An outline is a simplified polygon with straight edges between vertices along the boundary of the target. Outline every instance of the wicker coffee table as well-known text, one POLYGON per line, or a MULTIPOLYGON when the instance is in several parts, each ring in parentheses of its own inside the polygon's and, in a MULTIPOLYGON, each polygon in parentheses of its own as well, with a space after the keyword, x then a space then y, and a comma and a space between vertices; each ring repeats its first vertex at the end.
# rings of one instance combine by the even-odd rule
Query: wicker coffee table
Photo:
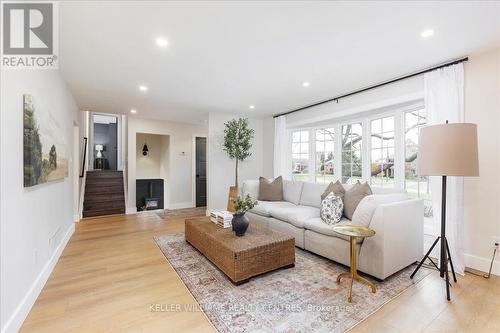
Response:
POLYGON ((251 223, 244 236, 240 237, 235 236, 231 228, 222 229, 211 222, 208 217, 186 219, 185 226, 185 234, 186 240, 228 276, 233 283, 239 284, 246 282, 252 277, 281 268, 293 267, 295 263, 295 241, 293 237, 284 234, 256 224, 251 223))

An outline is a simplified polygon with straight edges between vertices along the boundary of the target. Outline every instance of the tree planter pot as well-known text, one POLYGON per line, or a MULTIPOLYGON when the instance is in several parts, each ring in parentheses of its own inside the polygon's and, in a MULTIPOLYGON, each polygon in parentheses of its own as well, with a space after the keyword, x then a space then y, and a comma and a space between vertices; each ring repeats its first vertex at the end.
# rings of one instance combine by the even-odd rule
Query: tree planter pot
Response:
POLYGON ((249 225, 249 221, 248 217, 246 217, 244 213, 240 214, 235 214, 233 215, 232 224, 232 230, 235 232, 236 236, 240 236, 239 237, 244 235, 249 225))
POLYGON ((229 189, 228 202, 227 209, 228 211, 233 213, 235 212, 234 203, 238 196, 238 188, 235 186, 231 186, 229 189))

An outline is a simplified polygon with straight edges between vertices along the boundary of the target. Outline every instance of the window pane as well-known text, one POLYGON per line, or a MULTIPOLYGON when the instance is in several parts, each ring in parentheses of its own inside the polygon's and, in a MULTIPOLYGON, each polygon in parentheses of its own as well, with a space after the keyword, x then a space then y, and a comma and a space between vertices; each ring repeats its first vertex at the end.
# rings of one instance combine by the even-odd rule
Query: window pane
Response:
POLYGON ((329 152, 333 152, 334 150, 334 142, 332 141, 326 141, 324 147, 325 147, 325 151, 329 152))
POLYGON ((333 141, 334 139, 334 128, 326 128, 325 130, 324 128, 325 136, 325 140, 329 140, 333 141))
POLYGON ((316 182, 324 183, 333 180, 334 166, 334 140, 333 142, 334 134, 334 128, 327 128, 325 129, 317 129, 315 137, 316 137, 316 182))
POLYGON ((382 131, 382 120, 380 119, 376 119, 378 120, 373 120, 371 123, 371 132, 374 133, 381 133, 382 131))
POLYGON ((377 149, 382 147, 382 141, 381 137, 372 134, 374 133, 372 131, 371 141, 371 145, 372 149, 377 149))
POLYGON ((309 138, 309 132, 307 131, 302 131, 301 134, 301 141, 304 142, 308 142, 309 138))
POLYGON ((292 142, 300 142, 300 133, 299 131, 296 131, 292 132, 292 142))
POLYGON ((361 178, 362 174, 361 170, 362 170, 361 164, 362 164, 361 154, 362 142, 362 127, 361 123, 357 123, 353 124, 345 125, 342 128, 342 142, 344 143, 342 147, 342 177, 341 179, 342 183, 354 183, 361 178))
POLYGON ((372 120, 372 124, 381 124, 378 126, 372 126, 371 131, 371 140, 372 144, 371 151, 371 184, 378 186, 394 186, 394 117, 391 116, 376 120, 372 120))
POLYGON ((300 130, 292 132, 292 175, 294 180, 302 180, 307 181, 309 176, 309 142, 307 141, 308 135, 308 131, 303 130, 300 130))
POLYGON ((325 147, 324 148, 324 143, 319 141, 316 141, 316 152, 323 152, 325 147))
POLYGON ((425 109, 421 109, 405 113, 405 187, 408 193, 411 197, 420 198, 424 200, 424 217, 433 217, 432 204, 429 181, 427 177, 419 176, 417 172, 418 146, 418 141, 420 129, 425 126, 427 122, 425 109))
POLYGON ((389 132, 394 131, 394 117, 387 117, 382 119, 383 125, 382 124, 383 130, 383 132, 389 132))
POLYGON ((300 145, 300 153, 304 154, 308 154, 309 150, 309 143, 307 142, 301 142, 300 145))

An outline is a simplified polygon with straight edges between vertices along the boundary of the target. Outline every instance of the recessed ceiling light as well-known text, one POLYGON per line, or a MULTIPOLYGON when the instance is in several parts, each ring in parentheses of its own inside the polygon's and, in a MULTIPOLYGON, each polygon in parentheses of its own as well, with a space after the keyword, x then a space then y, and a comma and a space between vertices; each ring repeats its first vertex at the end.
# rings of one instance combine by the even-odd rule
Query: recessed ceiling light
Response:
POLYGON ((255 106, 254 105, 250 105, 249 108, 251 109, 255 109, 255 106))
POLYGON ((158 37, 157 39, 156 37, 156 42, 157 46, 164 48, 166 48, 168 45, 168 40, 166 38, 162 37, 158 37))
POLYGON ((139 85, 139 90, 144 92, 148 90, 148 87, 144 85, 139 85))
POLYGON ((133 114, 136 114, 137 112, 137 110, 136 109, 132 109, 129 111, 133 114))
POLYGON ((302 86, 305 87, 309 87, 310 86, 310 82, 305 81, 305 82, 302 83, 302 86))
POLYGON ((425 39, 426 38, 428 38, 434 35, 434 30, 430 29, 426 29, 428 30, 424 30, 421 34, 421 37, 425 39))

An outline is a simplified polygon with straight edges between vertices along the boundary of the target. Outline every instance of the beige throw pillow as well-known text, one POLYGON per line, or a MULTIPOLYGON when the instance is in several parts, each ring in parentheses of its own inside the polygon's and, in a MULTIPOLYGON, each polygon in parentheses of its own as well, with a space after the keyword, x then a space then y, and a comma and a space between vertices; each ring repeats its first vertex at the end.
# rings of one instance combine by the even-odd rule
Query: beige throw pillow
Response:
POLYGON ((368 183, 363 183, 362 185, 359 181, 350 188, 350 189, 345 192, 343 201, 344 205, 344 216, 350 220, 351 220, 358 205, 363 198, 367 196, 372 194, 372 191, 368 183))
POLYGON ((323 201, 329 194, 333 192, 336 196, 340 197, 343 201, 345 193, 345 190, 341 183, 337 180, 335 183, 331 182, 330 183, 321 196, 321 201, 323 201))
POLYGON ((283 183, 282 178, 280 175, 271 182, 267 179, 263 177, 259 177, 259 195, 258 200, 263 201, 283 201, 283 183))

